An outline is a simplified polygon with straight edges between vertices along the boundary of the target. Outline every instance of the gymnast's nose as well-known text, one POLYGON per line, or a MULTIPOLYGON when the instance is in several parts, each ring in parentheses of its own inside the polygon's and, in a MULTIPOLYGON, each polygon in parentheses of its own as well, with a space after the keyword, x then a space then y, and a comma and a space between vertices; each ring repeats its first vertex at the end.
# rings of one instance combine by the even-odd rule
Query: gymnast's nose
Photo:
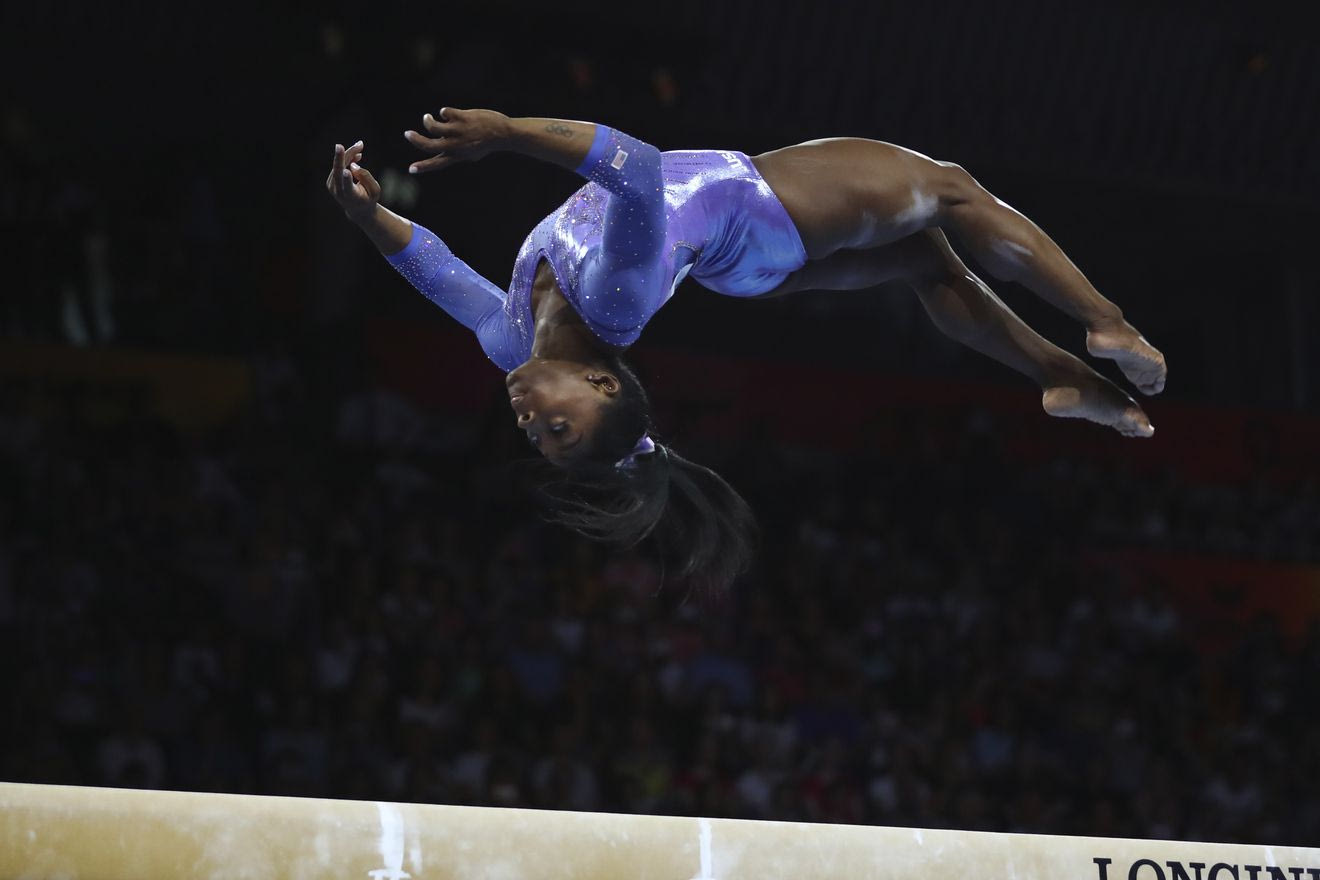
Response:
POLYGON ((530 411, 519 411, 517 415, 517 423, 519 427, 527 427, 534 419, 534 413, 530 411))

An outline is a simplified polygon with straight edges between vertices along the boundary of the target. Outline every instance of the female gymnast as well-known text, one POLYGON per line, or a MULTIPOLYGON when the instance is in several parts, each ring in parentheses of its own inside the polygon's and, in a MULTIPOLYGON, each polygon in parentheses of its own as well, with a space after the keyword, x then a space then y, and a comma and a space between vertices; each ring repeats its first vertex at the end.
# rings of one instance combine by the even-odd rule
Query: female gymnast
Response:
POLYGON ((940 331, 1036 380, 1048 415, 1089 419, 1131 437, 1150 437, 1154 428, 1141 408, 1116 386, 1030 329, 954 254, 942 230, 953 230, 985 268, 1001 279, 1019 282, 1085 325, 1088 353, 1112 360, 1145 395, 1162 391, 1166 374, 1164 359, 1089 282, 1040 227, 983 189, 964 169, 891 144, 856 138, 820 139, 751 157, 732 151, 661 151, 606 125, 554 119, 508 117, 494 110, 445 108, 404 137, 431 156, 409 166, 412 173, 430 172, 503 149, 572 169, 589 181, 533 230, 518 253, 507 293, 458 260, 438 236, 379 205, 380 185, 362 164, 364 143, 336 147, 326 188, 397 270, 422 293, 475 333, 488 357, 503 370, 517 425, 563 476, 553 518, 592 538, 626 546, 652 536, 682 575, 698 576, 715 587, 726 586, 750 559, 753 520, 745 502, 721 477, 653 440, 646 393, 620 356, 688 274, 716 293, 749 298, 778 296, 801 290, 860 289, 899 279, 914 291, 940 331))

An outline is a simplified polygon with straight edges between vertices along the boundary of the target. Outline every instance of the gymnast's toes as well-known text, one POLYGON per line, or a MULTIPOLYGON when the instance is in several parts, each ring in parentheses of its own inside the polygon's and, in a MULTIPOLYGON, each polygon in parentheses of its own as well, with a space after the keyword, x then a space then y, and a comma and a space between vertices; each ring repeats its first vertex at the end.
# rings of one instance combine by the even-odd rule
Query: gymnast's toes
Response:
POLYGON ((1087 335, 1087 350, 1093 356, 1114 360, 1129 381, 1145 395, 1160 394, 1164 389, 1167 376, 1167 366, 1163 354, 1153 346, 1131 325, 1124 321, 1115 326, 1091 329, 1087 335))
POLYGON ((1049 415, 1064 418, 1082 418, 1112 428, 1127 437, 1152 437, 1155 429, 1144 411, 1129 397, 1102 377, 1094 375, 1078 377, 1074 380, 1046 388, 1042 396, 1042 406, 1049 415))

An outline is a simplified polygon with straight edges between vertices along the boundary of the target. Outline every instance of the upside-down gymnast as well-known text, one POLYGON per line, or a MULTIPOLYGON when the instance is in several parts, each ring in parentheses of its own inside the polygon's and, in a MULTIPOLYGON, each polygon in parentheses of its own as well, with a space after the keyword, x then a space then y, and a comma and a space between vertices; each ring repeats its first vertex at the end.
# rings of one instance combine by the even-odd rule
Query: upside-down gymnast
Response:
POLYGON ((856 138, 820 139, 751 157, 732 151, 661 151, 602 124, 541 118, 512 118, 491 110, 445 108, 404 137, 430 155, 409 167, 419 174, 500 151, 517 152, 576 171, 589 182, 534 228, 517 255, 507 293, 459 260, 437 235, 379 205, 380 186, 362 163, 364 143, 336 147, 326 189, 408 282, 476 334, 488 357, 503 370, 516 423, 545 458, 560 468, 567 487, 552 517, 590 537, 625 546, 653 536, 682 573, 724 586, 750 561, 753 518, 745 502, 721 477, 654 441, 646 393, 621 356, 687 275, 719 294, 748 298, 771 297, 804 290, 859 289, 898 279, 913 289, 937 327, 950 337, 1023 373, 1041 385, 1043 409, 1052 416, 1086 418, 1132 437, 1149 437, 1154 429, 1142 409, 1122 390, 1029 328, 956 256, 942 230, 953 230, 982 266, 1000 279, 1018 282, 1085 325, 1088 353, 1112 360, 1145 395, 1164 390, 1165 360, 1089 282, 1041 228, 982 188, 964 169, 891 144, 856 138))

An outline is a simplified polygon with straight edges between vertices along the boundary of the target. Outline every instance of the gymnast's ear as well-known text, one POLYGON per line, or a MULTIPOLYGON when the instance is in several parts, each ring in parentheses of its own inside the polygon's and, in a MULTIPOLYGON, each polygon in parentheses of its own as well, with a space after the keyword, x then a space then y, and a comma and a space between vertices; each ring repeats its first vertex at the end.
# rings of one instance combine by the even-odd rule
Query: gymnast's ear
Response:
POLYGON ((587 373, 586 379, 597 390, 610 397, 617 395, 621 388, 621 383, 618 377, 613 373, 605 370, 596 369, 587 373))

